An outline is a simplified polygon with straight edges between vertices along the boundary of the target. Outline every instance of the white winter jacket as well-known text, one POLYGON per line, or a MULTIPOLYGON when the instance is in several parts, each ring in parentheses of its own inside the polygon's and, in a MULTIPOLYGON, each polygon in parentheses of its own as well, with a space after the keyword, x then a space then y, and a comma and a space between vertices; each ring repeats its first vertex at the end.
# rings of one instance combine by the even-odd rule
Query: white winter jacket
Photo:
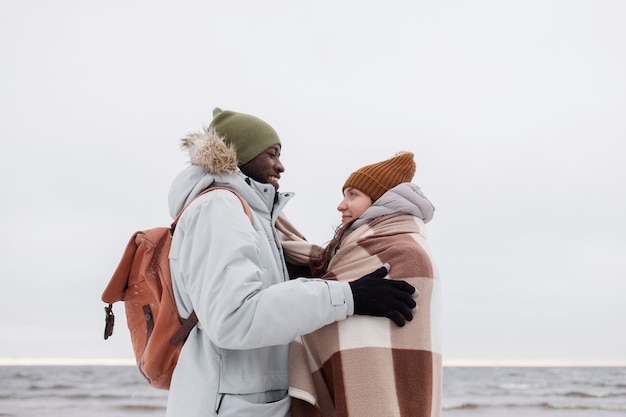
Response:
MULTIPOLYGON (((187 316, 194 309, 199 320, 183 347, 171 384, 166 416, 174 417, 219 416, 289 417, 290 400, 286 393, 288 386, 288 344, 295 338, 353 314, 353 299, 348 283, 309 279, 289 280, 279 239, 274 226, 277 216, 291 197, 291 193, 278 194, 271 185, 258 183, 246 177, 237 169, 225 170, 200 160, 200 165, 191 165, 176 178, 170 190, 170 211, 173 218, 201 191, 213 185, 232 188, 247 201, 253 212, 253 225, 245 214, 240 201, 230 191, 216 190, 197 198, 186 208, 177 225, 170 252, 170 264, 176 302, 182 316, 187 316)), ((207 142, 201 146, 221 146, 209 132, 205 132, 207 142)))

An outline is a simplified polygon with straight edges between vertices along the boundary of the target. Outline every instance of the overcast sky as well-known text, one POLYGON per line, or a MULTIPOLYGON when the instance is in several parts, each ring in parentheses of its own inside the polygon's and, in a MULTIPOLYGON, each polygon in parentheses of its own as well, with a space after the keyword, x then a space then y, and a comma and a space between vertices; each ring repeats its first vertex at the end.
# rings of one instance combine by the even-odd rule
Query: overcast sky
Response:
POLYGON ((311 241, 325 244, 340 221, 337 206, 343 181, 355 168, 387 158, 401 150, 414 151, 417 165, 415 180, 437 208, 428 228, 431 248, 443 282, 443 353, 447 364, 469 361, 568 361, 626 363, 626 162, 626 2, 614 0, 436 1, 190 1, 0 0, 0 138, 1 248, 0 358, 132 358, 122 303, 116 304, 117 326, 113 338, 103 342, 104 309, 100 297, 133 231, 170 223, 166 196, 174 176, 188 164, 179 139, 208 125, 215 106, 260 116, 277 130, 283 142, 284 174, 280 189, 297 193, 285 211, 311 241))

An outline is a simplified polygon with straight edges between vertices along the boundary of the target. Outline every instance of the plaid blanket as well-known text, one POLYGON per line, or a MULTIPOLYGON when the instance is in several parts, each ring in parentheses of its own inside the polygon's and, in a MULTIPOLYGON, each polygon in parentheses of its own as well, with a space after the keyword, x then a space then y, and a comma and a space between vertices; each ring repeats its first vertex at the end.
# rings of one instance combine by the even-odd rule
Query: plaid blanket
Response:
MULTIPOLYGON (((387 278, 406 280, 419 290, 418 308, 414 313, 414 319, 400 329, 390 319, 355 315, 297 339, 291 344, 290 359, 290 390, 293 417, 317 416, 332 417, 410 417, 439 417, 441 413, 442 363, 439 339, 440 313, 440 283, 428 250, 423 220, 407 214, 394 214, 380 217, 358 228, 347 235, 332 260, 324 279, 352 281, 388 263, 392 266, 387 278)), ((290 234, 284 222, 276 227, 281 230, 286 258, 296 263, 316 254, 319 248, 304 242, 297 233, 290 234)))

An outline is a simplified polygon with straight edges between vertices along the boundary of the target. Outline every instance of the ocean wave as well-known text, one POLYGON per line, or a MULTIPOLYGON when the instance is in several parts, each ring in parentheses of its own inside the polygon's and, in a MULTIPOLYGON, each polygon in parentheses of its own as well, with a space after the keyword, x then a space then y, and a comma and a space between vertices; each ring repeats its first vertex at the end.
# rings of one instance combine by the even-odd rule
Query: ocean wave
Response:
POLYGON ((151 412, 165 410, 166 407, 165 404, 161 405, 147 405, 133 404, 124 405, 118 406, 116 408, 123 411, 136 412, 144 412, 142 411, 151 412))
POLYGON ((517 384, 511 383, 490 386, 491 389, 473 390, 468 390, 467 393, 474 396, 486 398, 500 397, 501 398, 507 397, 524 398, 544 398, 561 397, 570 398, 593 399, 626 398, 626 390, 616 385, 606 385, 601 388, 597 385, 588 387, 588 390, 565 390, 555 387, 537 387, 522 383, 517 384))
MULTIPOLYGON (((590 398, 594 399, 603 398, 615 398, 626 397, 626 393, 596 392, 569 391, 571 392, 567 392, 555 394, 552 395, 556 395, 571 398, 590 398)), ((551 394, 547 394, 543 396, 547 396, 551 394)))
POLYGON ((57 396, 64 399, 73 400, 84 400, 88 399, 103 400, 120 400, 125 399, 129 396, 127 395, 100 394, 78 393, 74 393, 76 394, 62 395, 57 396))
POLYGON ((459 404, 445 405, 442 407, 444 411, 463 410, 492 409, 518 409, 533 409, 556 410, 567 410, 598 411, 626 411, 626 404, 568 404, 549 402, 525 403, 483 404, 469 402, 457 403, 459 404))
POLYGON ((477 409, 483 407, 482 405, 471 403, 459 403, 461 404, 447 405, 443 405, 443 410, 468 410, 477 409))
POLYGON ((601 411, 626 411, 626 404, 595 404, 591 405, 587 404, 558 404, 547 402, 538 404, 538 407, 545 409, 556 410, 570 410, 601 411))
POLYGON ((77 388, 76 385, 62 384, 51 384, 41 385, 31 384, 29 388, 29 390, 33 391, 48 390, 68 390, 77 388))
POLYGON ((495 386, 498 390, 512 391, 527 390, 533 387, 529 384, 525 383, 503 383, 495 386))

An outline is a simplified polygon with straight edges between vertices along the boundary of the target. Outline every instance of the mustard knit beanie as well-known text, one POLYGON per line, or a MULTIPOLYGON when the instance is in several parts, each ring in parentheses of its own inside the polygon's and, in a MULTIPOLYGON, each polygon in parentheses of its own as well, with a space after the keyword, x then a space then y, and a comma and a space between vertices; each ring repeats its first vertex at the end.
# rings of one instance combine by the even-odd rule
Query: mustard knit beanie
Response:
POLYGON ((214 129, 217 134, 223 137, 225 142, 234 146, 236 150, 238 159, 238 165, 243 165, 256 157, 268 148, 276 144, 281 144, 280 139, 276 131, 268 124, 255 116, 231 111, 225 111, 216 107, 213 111, 213 120, 209 126, 209 130, 214 129))
POLYGON ((385 192, 402 183, 411 181, 416 171, 416 165, 413 159, 414 154, 410 152, 400 152, 393 157, 384 161, 369 165, 361 168, 351 174, 343 185, 342 192, 349 187, 357 189, 367 195, 374 201, 381 197, 385 192))

